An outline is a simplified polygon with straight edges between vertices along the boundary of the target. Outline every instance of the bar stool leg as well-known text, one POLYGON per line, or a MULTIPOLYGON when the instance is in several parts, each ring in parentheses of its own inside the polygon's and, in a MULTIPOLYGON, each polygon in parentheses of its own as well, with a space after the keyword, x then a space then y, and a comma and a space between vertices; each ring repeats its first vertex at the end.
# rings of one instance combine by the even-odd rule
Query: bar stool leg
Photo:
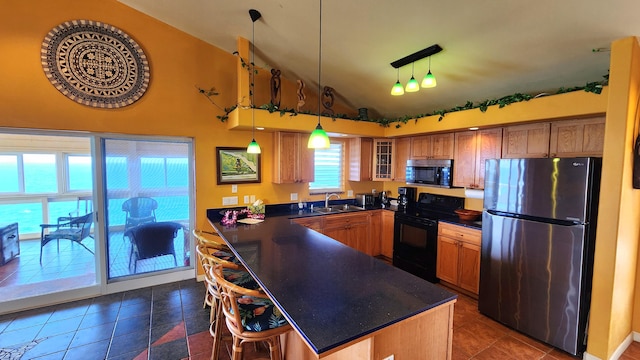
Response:
POLYGON ((271 360, 282 360, 280 344, 279 337, 279 335, 272 338, 268 341, 269 345, 270 357, 271 360))
MULTIPOLYGON (((219 299, 215 299, 215 319, 211 323, 210 328, 210 332, 213 338, 212 355, 211 360, 218 360, 221 343, 222 335, 222 326, 225 318, 222 312, 222 303, 219 299)), ((214 309, 212 306, 212 310, 214 309)))
POLYGON ((242 350, 243 352, 242 345, 242 339, 236 336, 233 336, 233 344, 232 348, 233 352, 231 360, 242 360, 242 355, 243 357, 242 350))

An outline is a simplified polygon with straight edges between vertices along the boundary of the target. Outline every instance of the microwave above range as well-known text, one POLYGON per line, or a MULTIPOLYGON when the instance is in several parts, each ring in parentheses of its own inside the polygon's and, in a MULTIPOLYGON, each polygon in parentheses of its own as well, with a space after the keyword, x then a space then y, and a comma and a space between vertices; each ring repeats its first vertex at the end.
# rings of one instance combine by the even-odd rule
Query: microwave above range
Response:
POLYGON ((407 160, 406 173, 406 180, 407 184, 423 185, 428 186, 443 187, 448 188, 452 187, 453 164, 453 160, 435 160, 421 159, 419 160, 407 160))

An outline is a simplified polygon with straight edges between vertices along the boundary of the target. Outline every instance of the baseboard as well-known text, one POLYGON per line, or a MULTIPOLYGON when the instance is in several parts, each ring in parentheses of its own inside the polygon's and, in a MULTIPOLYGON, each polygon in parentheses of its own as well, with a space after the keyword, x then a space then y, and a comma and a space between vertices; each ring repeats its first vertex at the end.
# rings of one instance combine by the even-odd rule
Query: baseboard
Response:
MULTIPOLYGON (((636 332, 632 332, 626 337, 609 358, 608 360, 618 360, 623 354, 633 341, 640 342, 640 333, 636 332)), ((583 360, 602 360, 602 359, 590 354, 589 355, 586 351, 583 356, 583 360)))

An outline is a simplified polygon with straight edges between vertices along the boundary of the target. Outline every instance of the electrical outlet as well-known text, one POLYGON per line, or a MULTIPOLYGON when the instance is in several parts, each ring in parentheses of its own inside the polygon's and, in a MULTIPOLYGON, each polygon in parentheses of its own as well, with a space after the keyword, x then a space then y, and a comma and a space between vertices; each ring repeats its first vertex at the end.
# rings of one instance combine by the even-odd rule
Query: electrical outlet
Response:
POLYGON ((234 196, 230 197, 223 197, 222 199, 223 205, 237 205, 238 203, 238 198, 237 196, 234 196))
POLYGON ((347 195, 347 197, 353 197, 353 190, 348 190, 347 195))
POLYGON ((237 185, 232 185, 231 188, 231 192, 233 193, 237 193, 238 189, 237 185))
POLYGON ((381 360, 394 360, 394 356, 393 354, 391 355, 386 357, 381 360))
POLYGON ((250 201, 252 204, 255 203, 256 200, 255 195, 250 195, 250 201))
POLYGON ((297 201, 298 199, 298 194, 296 193, 291 193, 290 196, 290 200, 293 201, 297 201))
POLYGON ((250 196, 246 195, 244 197, 244 204, 248 204, 249 202, 249 197, 250 196))

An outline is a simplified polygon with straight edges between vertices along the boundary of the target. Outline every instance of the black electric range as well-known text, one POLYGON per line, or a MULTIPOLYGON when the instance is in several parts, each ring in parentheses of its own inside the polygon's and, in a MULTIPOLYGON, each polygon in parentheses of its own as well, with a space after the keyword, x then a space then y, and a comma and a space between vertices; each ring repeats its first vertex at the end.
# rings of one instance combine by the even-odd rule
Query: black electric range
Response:
POLYGON ((433 283, 439 282, 436 275, 438 220, 457 218, 454 209, 464 208, 464 198, 442 195, 437 195, 426 193, 420 193, 417 202, 408 206, 403 210, 396 211, 394 225, 394 242, 393 265, 433 283))

